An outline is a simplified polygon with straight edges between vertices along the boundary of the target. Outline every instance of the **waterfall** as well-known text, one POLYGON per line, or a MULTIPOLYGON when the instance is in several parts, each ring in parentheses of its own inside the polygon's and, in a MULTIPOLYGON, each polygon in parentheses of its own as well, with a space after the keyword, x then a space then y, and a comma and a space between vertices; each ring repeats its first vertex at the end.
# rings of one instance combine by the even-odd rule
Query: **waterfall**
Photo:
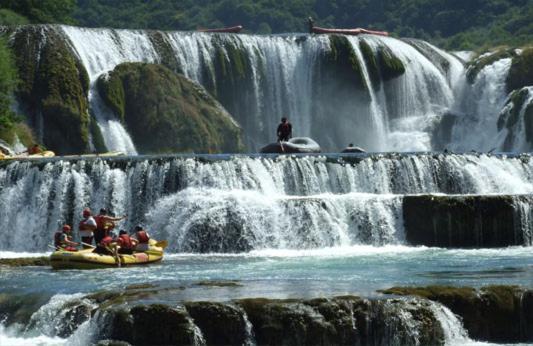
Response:
POLYGON ((125 30, 85 29, 66 26, 61 27, 88 73, 90 81, 89 102, 103 136, 106 146, 110 150, 122 151, 131 154, 137 154, 134 145, 126 130, 118 120, 109 111, 99 96, 96 86, 96 80, 101 74, 109 72, 117 65, 123 62, 136 61, 153 62, 157 61, 157 56, 148 37, 140 32, 125 30))
POLYGON ((496 61, 492 64, 486 66, 478 73, 472 86, 466 89, 463 95, 462 99, 458 99, 459 107, 464 114, 459 118, 458 123, 453 129, 451 147, 455 150, 469 150, 486 151, 495 149, 500 150, 504 149, 498 143, 503 143, 504 133, 498 132, 497 123, 500 112, 503 107, 506 100, 506 87, 505 82, 511 63, 511 59, 507 58, 496 61))
POLYGON ((328 150, 338 150, 350 142, 356 142, 370 150, 431 150, 431 144, 429 139, 437 117, 452 105, 453 88, 464 69, 458 59, 428 44, 418 50, 413 43, 369 35, 348 38, 356 55, 371 96, 368 104, 356 104, 338 112, 333 122, 316 110, 337 108, 337 100, 319 98, 317 92, 326 82, 327 74, 319 72, 325 56, 331 49, 329 35, 276 35, 268 36, 146 31, 81 28, 62 26, 63 31, 89 73, 92 84, 90 95, 91 106, 109 147, 133 152, 134 148, 125 131, 98 98, 93 81, 122 62, 151 62, 162 63, 200 84, 215 95, 243 127, 248 148, 253 151, 275 139, 275 128, 281 116, 287 116, 294 125, 294 134, 298 136, 312 136, 328 150), (406 70, 404 74, 390 81, 384 82, 375 92, 358 44, 362 38, 375 50, 384 46, 402 61, 406 70), (423 54, 437 55, 449 66, 448 71, 437 65, 423 54), (357 115, 368 107, 368 114, 357 115), (322 129, 324 122, 329 122, 328 128, 322 129))
MULTIPOLYGON (((402 199, 406 194, 533 194, 533 163, 528 156, 511 157, 480 155, 419 155, 383 155, 369 156, 350 164, 334 156, 265 158, 241 156, 202 160, 185 157, 130 159, 53 161, 48 163, 14 162, 0 168, 0 227, 4 240, 0 245, 1 250, 45 251, 53 234, 63 222, 78 225, 83 208, 89 205, 94 211, 104 207, 119 215, 128 215, 128 219, 117 227, 128 229, 139 223, 145 223, 155 236, 172 238, 172 251, 245 251, 268 248, 314 248, 360 244, 384 245, 403 243, 402 199)), ((525 226, 523 232, 532 231, 525 226)))

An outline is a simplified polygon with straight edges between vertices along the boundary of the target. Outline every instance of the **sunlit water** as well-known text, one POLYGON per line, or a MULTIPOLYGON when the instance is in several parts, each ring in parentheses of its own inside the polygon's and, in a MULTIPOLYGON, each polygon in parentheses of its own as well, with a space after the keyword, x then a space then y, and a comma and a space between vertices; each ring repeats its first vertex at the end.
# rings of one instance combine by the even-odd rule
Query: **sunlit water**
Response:
POLYGON ((266 250, 237 255, 217 254, 208 255, 180 254, 167 255, 162 263, 140 267, 94 270, 66 270, 56 271, 46 267, 2 268, 0 282, 1 292, 65 294, 93 292, 104 289, 119 289, 132 284, 149 283, 166 287, 185 287, 174 298, 178 300, 227 300, 248 297, 268 297, 277 298, 298 297, 305 298, 349 294, 365 296, 376 296, 376 290, 397 286, 449 285, 478 287, 493 284, 508 284, 533 287, 533 247, 521 247, 502 249, 460 250, 449 250, 436 248, 395 246, 376 247, 370 246, 355 246, 353 247, 298 251, 292 250, 266 250), (238 285, 229 287, 197 286, 201 281, 235 281, 238 285))

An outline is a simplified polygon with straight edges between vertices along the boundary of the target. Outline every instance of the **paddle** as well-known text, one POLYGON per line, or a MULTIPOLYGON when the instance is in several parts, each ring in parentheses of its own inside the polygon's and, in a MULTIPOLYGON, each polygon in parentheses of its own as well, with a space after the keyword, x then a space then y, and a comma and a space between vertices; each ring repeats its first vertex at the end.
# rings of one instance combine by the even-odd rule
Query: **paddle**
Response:
POLYGON ((282 152, 285 153, 284 146, 283 148, 282 140, 279 141, 282 152))
POLYGON ((81 242, 79 243, 85 246, 92 247, 90 248, 94 248, 96 247, 92 245, 84 242, 81 242))

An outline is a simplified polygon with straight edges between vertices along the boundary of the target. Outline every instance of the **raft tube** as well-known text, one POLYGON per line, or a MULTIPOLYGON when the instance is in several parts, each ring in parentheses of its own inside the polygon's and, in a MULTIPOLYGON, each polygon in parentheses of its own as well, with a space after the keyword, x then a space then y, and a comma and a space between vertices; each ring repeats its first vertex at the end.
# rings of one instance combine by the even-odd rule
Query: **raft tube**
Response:
POLYGON ((362 28, 344 29, 330 29, 318 27, 313 26, 311 29, 312 33, 319 34, 333 34, 352 35, 369 34, 374 35, 385 36, 389 36, 389 33, 384 31, 378 31, 370 30, 362 28))
POLYGON ((363 149, 359 147, 349 146, 342 150, 341 153, 364 153, 367 152, 363 149))
POLYGON ((288 153, 320 153, 321 149, 319 145, 313 140, 307 137, 295 137, 286 142, 285 141, 281 142, 271 143, 260 149, 260 153, 276 153, 281 154, 288 153))
POLYGON ((199 29, 198 31, 202 32, 219 33, 239 33, 243 28, 243 26, 240 25, 236 26, 223 28, 209 29, 199 29))
MULTIPOLYGON (((53 269, 94 269, 118 267, 117 259, 113 256, 109 255, 94 253, 92 248, 75 251, 58 250, 52 253, 50 257, 50 262, 53 269)), ((131 255, 119 254, 120 266, 142 265, 161 261, 163 257, 163 248, 155 246, 156 240, 150 240, 150 246, 149 250, 142 252, 135 252, 131 255)))

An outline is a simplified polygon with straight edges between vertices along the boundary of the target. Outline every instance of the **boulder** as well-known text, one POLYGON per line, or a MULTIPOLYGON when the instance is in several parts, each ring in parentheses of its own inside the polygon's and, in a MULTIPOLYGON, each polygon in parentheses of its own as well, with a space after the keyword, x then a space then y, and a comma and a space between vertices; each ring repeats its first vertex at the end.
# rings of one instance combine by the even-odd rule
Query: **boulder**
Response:
POLYGON ((240 127, 215 99, 210 96, 202 87, 161 65, 141 63, 125 63, 118 66, 107 75, 101 76, 98 81, 98 89, 105 102, 126 125, 138 150, 142 153, 192 152, 239 152, 243 150, 240 127))

